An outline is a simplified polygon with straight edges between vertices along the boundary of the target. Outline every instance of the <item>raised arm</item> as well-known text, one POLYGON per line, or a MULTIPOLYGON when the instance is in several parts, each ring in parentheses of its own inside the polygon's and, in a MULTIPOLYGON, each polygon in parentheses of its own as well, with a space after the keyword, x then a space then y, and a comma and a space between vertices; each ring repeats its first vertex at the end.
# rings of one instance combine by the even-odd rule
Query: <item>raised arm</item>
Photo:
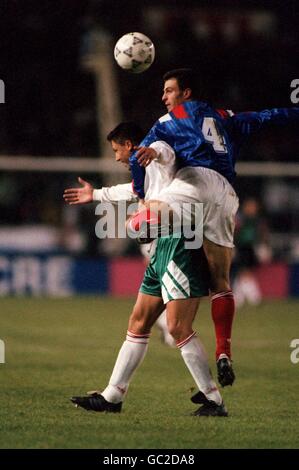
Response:
POLYGON ((100 189, 95 189, 91 184, 79 177, 78 180, 82 187, 76 188, 70 188, 65 190, 63 195, 65 202, 71 205, 80 204, 84 204, 89 203, 95 201, 116 203, 123 200, 131 202, 136 200, 137 198, 133 191, 132 184, 130 183, 121 184, 109 187, 104 187, 100 189))
POLYGON ((249 135, 261 129, 265 126, 270 123, 281 125, 285 125, 291 122, 299 122, 299 107, 293 107, 291 108, 278 108, 268 109, 260 111, 254 112, 246 112, 238 113, 229 118, 228 122, 229 121, 228 125, 232 126, 234 131, 244 136, 249 135))

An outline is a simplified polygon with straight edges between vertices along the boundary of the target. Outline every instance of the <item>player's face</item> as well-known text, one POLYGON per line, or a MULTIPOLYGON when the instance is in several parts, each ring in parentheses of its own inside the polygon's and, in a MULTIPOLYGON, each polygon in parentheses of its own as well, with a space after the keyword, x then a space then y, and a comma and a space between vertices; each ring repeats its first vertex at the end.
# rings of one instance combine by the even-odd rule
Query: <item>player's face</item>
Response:
POLYGON ((162 100, 166 107, 169 112, 176 106, 180 104, 189 99, 191 95, 191 89, 181 90, 179 87, 177 80, 175 78, 171 79, 165 80, 163 93, 162 100))
POLYGON ((114 151, 115 155, 115 160, 122 163, 126 166, 128 167, 128 163, 130 155, 132 154, 133 146, 131 141, 130 140, 126 140, 123 144, 115 142, 113 139, 111 142, 112 150, 114 151))

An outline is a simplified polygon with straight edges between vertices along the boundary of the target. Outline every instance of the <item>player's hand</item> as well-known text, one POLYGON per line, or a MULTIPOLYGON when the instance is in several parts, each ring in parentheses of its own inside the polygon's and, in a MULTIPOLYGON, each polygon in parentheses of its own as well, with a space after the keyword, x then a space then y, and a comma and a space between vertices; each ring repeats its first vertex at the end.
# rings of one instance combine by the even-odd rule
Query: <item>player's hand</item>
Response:
POLYGON ((152 148, 148 147, 134 147, 135 150, 138 150, 136 157, 140 166, 145 167, 146 167, 150 164, 152 160, 156 159, 158 156, 157 152, 152 148))
POLYGON ((70 188, 65 190, 63 195, 64 201, 70 205, 79 204, 85 204, 93 201, 93 191, 94 189, 92 185, 86 181, 79 177, 78 180, 82 187, 76 188, 70 188))

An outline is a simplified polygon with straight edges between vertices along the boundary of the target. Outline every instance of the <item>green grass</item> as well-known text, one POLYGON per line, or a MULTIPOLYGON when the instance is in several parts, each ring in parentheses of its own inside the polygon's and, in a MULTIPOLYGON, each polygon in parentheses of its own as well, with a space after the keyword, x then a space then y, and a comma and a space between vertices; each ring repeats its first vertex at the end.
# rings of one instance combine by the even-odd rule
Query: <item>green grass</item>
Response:
MULTIPOLYGON (((234 386, 223 389, 223 395, 230 414, 229 418, 199 418, 188 416, 195 407, 189 400, 193 383, 178 351, 161 345, 157 331, 153 331, 148 354, 133 380, 121 415, 101 415, 74 408, 68 398, 73 394, 81 394, 91 389, 104 387, 107 383, 117 354, 125 335, 128 316, 134 301, 87 297, 72 299, 45 299, 9 298, 1 300, 0 321, 0 337, 6 344, 6 364, 0 364, 1 389, 0 448, 180 448, 299 448, 299 409, 298 404, 299 366, 290 362, 290 341, 299 337, 299 303, 295 301, 266 303, 258 308, 244 308, 239 311, 234 324, 233 349, 237 379, 234 386)), ((208 305, 206 301, 200 309, 195 326, 207 348, 214 375, 214 336, 208 305)))

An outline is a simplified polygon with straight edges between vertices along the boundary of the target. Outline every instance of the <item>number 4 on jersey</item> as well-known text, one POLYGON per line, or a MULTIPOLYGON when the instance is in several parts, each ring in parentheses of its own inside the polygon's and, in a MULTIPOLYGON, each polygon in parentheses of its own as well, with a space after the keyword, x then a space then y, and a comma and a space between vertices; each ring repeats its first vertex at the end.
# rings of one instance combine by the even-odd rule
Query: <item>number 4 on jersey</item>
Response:
POLYGON ((216 153, 227 153, 227 151, 225 139, 223 135, 219 132, 216 121, 214 118, 210 117, 206 117, 203 119, 202 130, 205 139, 208 143, 212 144, 213 148, 216 153))

